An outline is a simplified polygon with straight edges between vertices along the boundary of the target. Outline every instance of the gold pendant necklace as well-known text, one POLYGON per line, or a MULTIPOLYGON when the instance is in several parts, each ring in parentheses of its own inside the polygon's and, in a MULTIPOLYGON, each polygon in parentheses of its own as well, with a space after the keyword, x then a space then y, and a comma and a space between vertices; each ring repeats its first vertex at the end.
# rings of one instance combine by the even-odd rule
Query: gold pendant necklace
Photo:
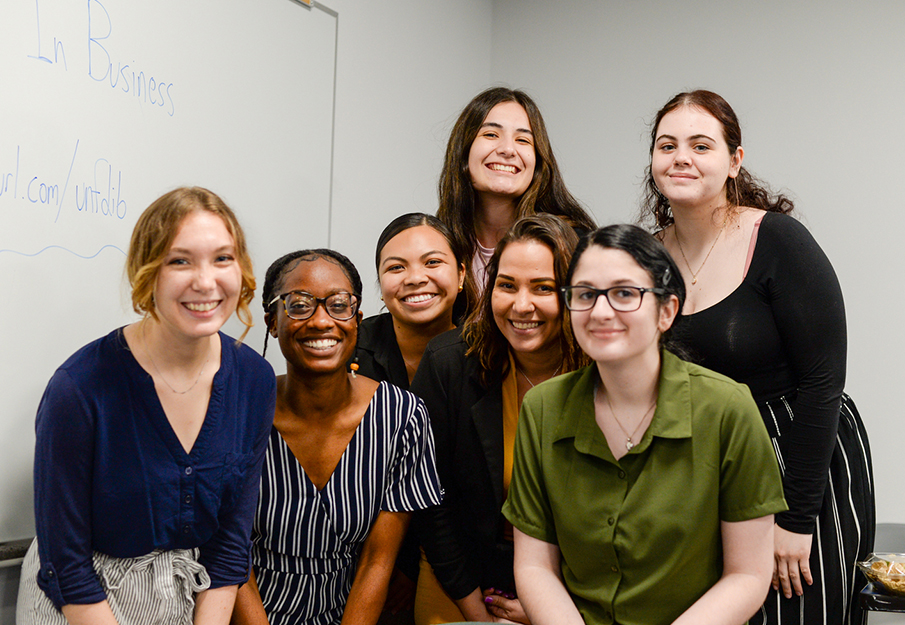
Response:
POLYGON ((633 433, 630 436, 627 431, 623 426, 616 415, 609 398, 608 393, 605 393, 604 398, 614 419, 618 426, 626 436, 626 440, 625 444, 627 452, 632 450, 636 444, 633 439, 645 421, 647 417, 656 406, 656 399, 643 415, 638 425, 633 433))
POLYGON ((697 271, 698 272, 693 271, 686 256, 678 235, 678 231, 677 227, 674 227, 674 235, 684 261, 692 277, 691 283, 694 285, 697 281, 697 275, 699 275, 707 261, 728 222, 729 213, 727 209, 726 218, 703 261, 697 271))

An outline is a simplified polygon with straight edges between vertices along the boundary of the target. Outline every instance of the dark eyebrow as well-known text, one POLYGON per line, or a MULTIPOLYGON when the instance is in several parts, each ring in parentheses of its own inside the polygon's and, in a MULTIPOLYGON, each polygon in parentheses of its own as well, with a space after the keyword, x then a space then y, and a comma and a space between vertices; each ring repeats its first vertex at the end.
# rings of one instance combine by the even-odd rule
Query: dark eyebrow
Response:
MULTIPOLYGON (((716 142, 713 138, 707 135, 703 134, 697 134, 690 137, 689 136, 689 140, 697 140, 704 139, 708 140, 712 142, 716 142)), ((664 134, 657 137, 656 141, 660 141, 662 139, 666 139, 672 141, 678 141, 678 139, 671 135, 664 134)))
MULTIPOLYGON (((438 255, 447 256, 449 255, 441 250, 431 250, 421 255, 418 259, 424 259, 428 257, 438 255)), ((382 266, 392 261, 395 262, 399 262, 404 264, 408 261, 404 258, 400 257, 388 257, 382 261, 381 266, 382 266)))
MULTIPOLYGON (((481 128, 487 127, 491 127, 502 130, 502 125, 496 122, 484 122, 481 126, 481 128)), ((533 136, 533 132, 529 129, 523 128, 516 128, 516 132, 529 134, 533 136)))
MULTIPOLYGON (((555 278, 549 277, 541 277, 532 279, 528 282, 531 284, 545 282, 553 282, 555 285, 555 278)), ((514 277, 503 274, 497 274, 497 280, 502 279, 513 282, 517 281, 514 277)))

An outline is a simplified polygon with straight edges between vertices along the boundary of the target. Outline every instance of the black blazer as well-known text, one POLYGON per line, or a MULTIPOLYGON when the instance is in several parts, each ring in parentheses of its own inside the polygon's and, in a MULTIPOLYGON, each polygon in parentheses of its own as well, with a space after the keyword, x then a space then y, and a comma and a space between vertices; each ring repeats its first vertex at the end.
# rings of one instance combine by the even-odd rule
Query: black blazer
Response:
POLYGON ((512 542, 503 538, 503 432, 501 379, 496 379, 487 389, 480 384, 478 359, 465 356, 466 346, 458 329, 439 335, 428 344, 410 390, 423 399, 429 411, 436 447, 438 472, 445 495, 441 505, 415 513, 413 521, 428 559, 440 583, 453 599, 461 599, 477 588, 490 587, 514 591, 512 542))
POLYGON ((389 312, 367 318, 360 325, 357 345, 355 356, 358 360, 359 368, 358 373, 378 381, 387 381, 404 390, 409 390, 409 382, 405 364, 396 340, 392 316, 389 312))

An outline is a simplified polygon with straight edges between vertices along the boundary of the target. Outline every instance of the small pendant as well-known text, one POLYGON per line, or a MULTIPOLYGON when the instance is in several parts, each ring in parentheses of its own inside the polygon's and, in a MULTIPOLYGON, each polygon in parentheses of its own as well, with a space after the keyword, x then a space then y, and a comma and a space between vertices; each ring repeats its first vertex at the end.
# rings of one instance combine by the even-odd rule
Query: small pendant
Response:
POLYGON ((692 282, 693 286, 697 282, 696 277, 693 277, 692 282))
POLYGON ((625 443, 627 451, 631 451, 631 449, 635 446, 631 439, 627 438, 625 443))

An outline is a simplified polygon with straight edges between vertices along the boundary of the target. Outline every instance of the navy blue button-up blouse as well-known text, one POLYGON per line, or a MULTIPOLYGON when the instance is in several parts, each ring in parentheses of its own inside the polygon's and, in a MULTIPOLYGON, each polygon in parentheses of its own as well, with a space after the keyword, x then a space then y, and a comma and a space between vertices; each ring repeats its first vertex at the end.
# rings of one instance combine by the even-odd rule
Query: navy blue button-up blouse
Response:
POLYGON ((186 454, 161 407, 151 376, 135 361, 119 329, 79 350, 56 371, 45 391, 37 412, 35 467, 35 513, 41 569, 37 581, 55 605, 95 603, 107 599, 91 565, 93 550, 119 558, 134 557, 159 550, 200 548, 200 560, 210 575, 212 588, 245 582, 249 569, 250 531, 257 498, 261 466, 274 414, 275 380, 271 366, 251 349, 221 333, 221 357, 204 423, 191 451, 186 454))

